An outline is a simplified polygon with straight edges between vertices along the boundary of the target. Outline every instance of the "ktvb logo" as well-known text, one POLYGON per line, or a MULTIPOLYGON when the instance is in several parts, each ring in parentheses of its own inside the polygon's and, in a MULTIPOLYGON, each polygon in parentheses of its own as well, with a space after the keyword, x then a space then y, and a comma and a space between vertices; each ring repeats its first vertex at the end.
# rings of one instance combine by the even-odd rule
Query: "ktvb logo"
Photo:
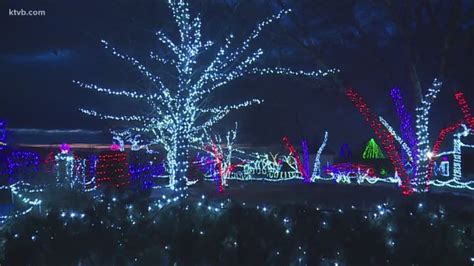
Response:
POLYGON ((9 12, 9 16, 44 16, 46 15, 46 11, 44 10, 30 10, 18 9, 20 10, 14 9, 9 9, 8 14, 9 12))

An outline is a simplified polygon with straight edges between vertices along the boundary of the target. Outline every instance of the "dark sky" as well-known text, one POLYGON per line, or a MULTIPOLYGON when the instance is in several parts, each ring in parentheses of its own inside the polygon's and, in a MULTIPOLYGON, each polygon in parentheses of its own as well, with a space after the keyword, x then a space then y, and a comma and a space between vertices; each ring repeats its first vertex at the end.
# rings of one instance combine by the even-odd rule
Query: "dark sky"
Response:
MULTIPOLYGON (((461 117, 452 97, 454 89, 466 91, 468 100, 474 105, 474 2, 470 0, 438 1, 399 1, 392 7, 386 6, 385 1, 316 1, 312 0, 292 1, 270 0, 266 1, 204 0, 192 2, 193 9, 201 14, 204 25, 204 35, 219 42, 230 31, 240 37, 246 36, 257 22, 280 9, 282 5, 294 9, 292 15, 269 27, 254 44, 254 48, 263 47, 266 53, 263 60, 267 66, 288 66, 310 70, 326 67, 340 67, 341 72, 337 77, 320 81, 301 78, 273 77, 268 78, 252 77, 239 80, 223 88, 213 99, 217 102, 236 103, 246 98, 259 97, 267 100, 263 105, 234 113, 217 127, 218 131, 231 127, 234 120, 240 122, 240 141, 257 145, 279 144, 283 135, 289 135, 296 143, 305 137, 313 147, 321 141, 324 130, 328 130, 333 150, 346 142, 357 147, 374 135, 341 90, 346 87, 353 87, 363 95, 376 113, 385 116, 394 126, 398 125, 389 94, 391 86, 400 86, 407 99, 408 106, 413 110, 416 102, 416 95, 409 71, 412 61, 416 67, 422 87, 426 91, 434 77, 442 76, 445 83, 441 97, 434 105, 432 136, 436 135, 440 127, 461 117), (447 67, 440 70, 444 58, 447 67)), ((102 38, 138 58, 143 58, 158 45, 154 32, 160 28, 173 33, 173 22, 168 9, 162 0, 79 1, 33 0, 28 1, 12 0, 0 2, 0 83, 2 87, 0 118, 5 119, 12 130, 20 128, 34 136, 56 134, 54 130, 80 129, 84 132, 84 142, 90 136, 116 125, 85 116, 77 110, 81 107, 89 107, 112 113, 122 110, 127 101, 111 99, 72 85, 73 79, 114 87, 135 84, 139 78, 134 69, 111 57, 99 44, 102 38), (46 10, 46 17, 9 16, 9 9, 46 10)), ((45 140, 38 137, 38 143, 45 140)))

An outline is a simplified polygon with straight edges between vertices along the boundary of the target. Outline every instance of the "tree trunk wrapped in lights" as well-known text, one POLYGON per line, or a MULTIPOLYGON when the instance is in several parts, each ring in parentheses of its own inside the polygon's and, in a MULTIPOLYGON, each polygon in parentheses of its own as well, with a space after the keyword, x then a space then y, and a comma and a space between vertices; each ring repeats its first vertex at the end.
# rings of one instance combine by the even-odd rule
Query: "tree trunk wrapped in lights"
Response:
MULTIPOLYGON (((402 137, 400 137, 390 125, 380 116, 379 121, 385 128, 389 132, 391 136, 397 140, 411 162, 413 170, 409 177, 411 185, 415 191, 422 192, 428 191, 434 171, 435 159, 441 155, 439 152, 443 143, 447 136, 455 132, 465 123, 474 129, 474 118, 472 118, 469 107, 461 92, 455 93, 455 98, 463 114, 464 119, 445 127, 441 130, 433 146, 431 146, 429 136, 429 116, 432 104, 436 98, 440 90, 442 83, 435 79, 431 87, 421 101, 420 105, 416 108, 415 135, 411 126, 411 119, 405 108, 399 88, 394 88, 391 93, 401 124, 402 137)), ((456 139, 453 153, 455 158, 454 175, 456 180, 461 176, 460 167, 457 163, 459 161, 460 153, 459 143, 456 139)), ((349 90, 348 95, 354 102, 355 97, 353 91, 349 90)), ((370 122, 370 117, 365 119, 370 122)), ((402 176, 406 173, 401 173, 397 170, 402 176)))
POLYGON ((383 147, 396 171, 401 177, 401 184, 400 186, 404 195, 410 195, 413 191, 410 177, 407 173, 401 160, 401 157, 395 145, 395 139, 393 135, 388 131, 380 121, 378 117, 374 115, 361 96, 356 92, 352 89, 348 89, 346 94, 349 98, 354 104, 364 118, 366 122, 368 122, 375 133, 377 137, 381 142, 383 147))
POLYGON ((435 79, 432 86, 422 100, 420 106, 416 108, 416 133, 418 149, 417 153, 415 157, 416 172, 412 181, 415 188, 421 191, 427 191, 427 182, 430 178, 430 174, 431 148, 429 137, 429 114, 431 109, 431 105, 436 98, 442 84, 435 79))
POLYGON ((397 172, 406 180, 401 182, 410 182, 409 186, 416 191, 427 191, 427 184, 431 176, 431 169, 430 165, 431 159, 431 149, 429 137, 429 115, 431 106, 440 90, 442 83, 435 79, 427 94, 423 98, 420 105, 416 109, 415 131, 412 128, 411 118, 405 108, 399 88, 392 89, 391 94, 395 106, 400 119, 401 129, 403 136, 397 135, 391 126, 380 116, 377 122, 384 126, 384 131, 389 132, 389 136, 395 139, 399 142, 407 156, 411 161, 413 171, 409 176, 403 167, 398 167, 394 165, 397 172))
POLYGON ((145 103, 152 110, 145 115, 133 115, 119 116, 103 114, 93 110, 80 109, 83 113, 105 119, 116 120, 134 123, 134 133, 152 136, 148 144, 163 146, 167 153, 166 166, 167 171, 170 176, 169 185, 176 190, 184 187, 187 181, 188 157, 191 145, 201 143, 204 130, 211 128, 233 110, 261 103, 263 100, 255 99, 236 104, 211 107, 206 107, 206 100, 217 89, 236 79, 249 75, 284 75, 314 77, 322 77, 338 71, 334 69, 324 71, 320 70, 308 72, 279 67, 271 68, 261 68, 254 65, 263 56, 263 49, 250 50, 251 44, 261 33, 265 27, 289 13, 291 10, 283 10, 261 22, 242 43, 237 44, 232 33, 227 37, 222 45, 216 46, 213 42, 203 40, 201 33, 201 18, 191 14, 188 2, 181 0, 168 0, 167 3, 171 10, 179 32, 179 38, 168 37, 164 32, 158 31, 156 35, 162 45, 171 52, 164 54, 151 53, 150 57, 156 60, 161 66, 160 70, 172 67, 177 74, 174 82, 166 82, 161 78, 149 71, 147 67, 135 58, 120 52, 114 48, 106 41, 102 41, 106 49, 110 50, 113 55, 137 67, 139 72, 144 75, 149 83, 147 93, 142 93, 126 89, 114 89, 104 88, 93 84, 74 81, 78 86, 107 94, 131 98, 145 103), (213 59, 206 63, 198 64, 201 55, 208 54, 212 52, 216 53, 213 59))
POLYGON ((298 169, 299 173, 300 173, 304 180, 304 182, 308 183, 311 182, 311 179, 309 174, 304 166, 304 164, 301 159, 299 155, 294 147, 289 140, 290 139, 286 136, 284 136, 282 140, 289 151, 291 156, 295 159, 298 169))
POLYGON ((314 182, 316 178, 321 178, 321 164, 320 159, 323 151, 327 144, 328 138, 328 133, 326 130, 323 141, 318 150, 316 156, 313 169, 311 180, 314 182))

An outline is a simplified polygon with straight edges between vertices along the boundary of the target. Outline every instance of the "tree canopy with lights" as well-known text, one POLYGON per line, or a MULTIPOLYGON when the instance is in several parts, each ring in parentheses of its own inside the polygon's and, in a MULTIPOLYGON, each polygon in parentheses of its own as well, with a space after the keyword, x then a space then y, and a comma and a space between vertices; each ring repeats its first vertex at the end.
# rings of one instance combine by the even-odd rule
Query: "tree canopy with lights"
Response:
POLYGON ((122 116, 111 115, 88 109, 80 109, 83 113, 104 119, 130 122, 134 125, 133 129, 136 133, 151 136, 148 145, 160 145, 166 150, 166 168, 170 177, 169 184, 174 189, 185 187, 187 178, 188 160, 191 145, 201 143, 204 131, 210 129, 232 111, 255 104, 263 103, 261 99, 254 99, 231 105, 213 106, 209 104, 209 97, 219 88, 236 79, 249 75, 284 75, 314 77, 323 77, 338 70, 332 69, 325 71, 320 70, 307 72, 288 68, 274 67, 259 67, 254 64, 263 56, 262 48, 251 49, 251 44, 261 33, 265 27, 288 13, 292 10, 283 10, 259 23, 253 31, 242 41, 237 41, 233 34, 229 34, 222 45, 217 45, 211 41, 205 40, 201 34, 202 23, 199 15, 193 15, 187 2, 183 0, 169 0, 167 3, 172 12, 180 37, 175 39, 160 31, 156 32, 156 36, 164 47, 171 52, 167 54, 150 53, 150 57, 156 60, 161 65, 159 69, 169 66, 174 67, 176 74, 174 82, 166 82, 138 60, 133 57, 121 52, 106 41, 102 40, 105 48, 111 51, 113 55, 135 66, 140 73, 144 75, 150 84, 150 88, 144 93, 123 89, 116 89, 104 88, 97 85, 78 81, 74 81, 78 86, 111 95, 127 97, 131 99, 143 101, 153 111, 144 115, 133 114, 122 116), (203 60, 203 54, 215 53, 212 60, 203 60))

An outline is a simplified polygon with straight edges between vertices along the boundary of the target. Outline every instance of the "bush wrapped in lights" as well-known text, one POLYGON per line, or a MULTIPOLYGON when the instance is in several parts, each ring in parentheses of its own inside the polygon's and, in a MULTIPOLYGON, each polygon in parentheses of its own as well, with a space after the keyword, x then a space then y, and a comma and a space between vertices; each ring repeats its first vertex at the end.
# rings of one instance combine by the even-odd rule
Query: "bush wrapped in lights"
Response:
POLYGON ((459 204, 444 207, 426 198, 422 201, 414 196, 397 204, 381 203, 368 207, 347 206, 338 208, 297 204, 289 205, 278 205, 262 204, 254 205, 225 201, 221 202, 209 201, 204 195, 198 199, 163 205, 156 204, 156 200, 150 200, 140 194, 119 194, 103 195, 97 201, 71 190, 67 192, 46 193, 51 197, 45 204, 43 213, 31 213, 16 219, 4 233, 5 241, 0 263, 8 265, 175 265, 345 265, 469 265, 472 259, 474 215, 471 207, 459 208, 459 204))

